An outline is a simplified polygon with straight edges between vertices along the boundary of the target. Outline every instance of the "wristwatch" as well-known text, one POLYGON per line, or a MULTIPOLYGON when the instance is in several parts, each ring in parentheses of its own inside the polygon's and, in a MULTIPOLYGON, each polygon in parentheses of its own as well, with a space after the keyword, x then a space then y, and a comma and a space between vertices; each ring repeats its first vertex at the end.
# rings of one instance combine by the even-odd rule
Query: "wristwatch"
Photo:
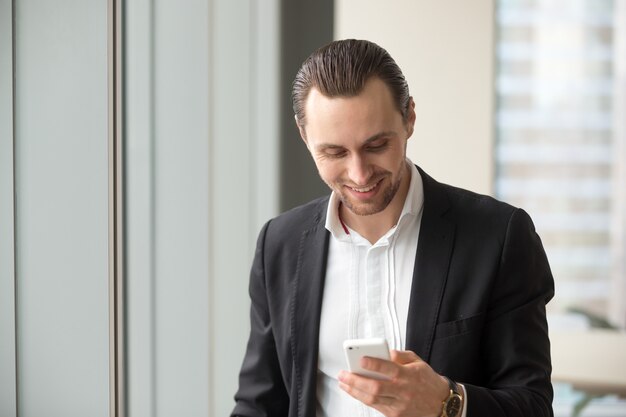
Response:
POLYGON ((461 395, 461 391, 459 387, 455 382, 448 378, 444 377, 448 381, 450 392, 449 390, 449 395, 443 402, 443 409, 441 417, 458 417, 461 415, 463 403, 463 396, 461 395))

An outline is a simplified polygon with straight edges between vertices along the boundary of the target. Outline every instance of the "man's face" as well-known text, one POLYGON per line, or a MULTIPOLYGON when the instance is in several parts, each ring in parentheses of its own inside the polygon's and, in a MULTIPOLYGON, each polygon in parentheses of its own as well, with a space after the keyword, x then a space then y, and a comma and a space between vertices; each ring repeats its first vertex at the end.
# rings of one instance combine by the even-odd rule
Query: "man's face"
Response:
POLYGON ((367 82, 362 92, 354 97, 338 97, 330 98, 323 95, 316 89, 311 89, 305 104, 306 124, 300 131, 315 162, 321 178, 340 198, 343 204, 353 213, 359 215, 369 215, 379 213, 386 209, 396 195, 403 180, 409 178, 406 160, 406 144, 413 131, 415 116, 412 100, 406 121, 394 104, 390 89, 379 79, 374 77, 367 82))

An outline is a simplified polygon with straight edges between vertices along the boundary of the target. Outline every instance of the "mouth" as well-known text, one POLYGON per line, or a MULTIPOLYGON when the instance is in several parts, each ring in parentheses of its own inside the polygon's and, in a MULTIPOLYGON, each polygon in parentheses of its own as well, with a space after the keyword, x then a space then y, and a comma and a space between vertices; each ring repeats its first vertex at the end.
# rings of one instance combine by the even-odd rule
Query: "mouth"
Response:
POLYGON ((355 193, 365 195, 369 194, 376 190, 382 181, 382 177, 381 179, 377 180, 374 184, 362 187, 356 187, 345 185, 345 187, 355 193))

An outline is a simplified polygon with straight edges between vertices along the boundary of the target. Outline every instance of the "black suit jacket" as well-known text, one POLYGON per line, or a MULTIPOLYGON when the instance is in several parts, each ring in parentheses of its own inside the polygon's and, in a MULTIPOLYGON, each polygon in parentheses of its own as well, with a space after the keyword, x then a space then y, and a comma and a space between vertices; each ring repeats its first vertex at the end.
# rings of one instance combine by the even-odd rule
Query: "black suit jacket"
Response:
MULTIPOLYGON (((424 206, 411 291, 406 336, 406 349, 413 351, 432 366, 435 371, 465 385, 468 396, 468 417, 525 417, 552 416, 551 362, 545 306, 554 294, 554 284, 544 250, 530 218, 524 211, 493 199, 436 182, 420 169, 424 187, 424 206)), ((260 233, 250 278, 251 316, 251 333, 241 371, 233 416, 314 417, 316 406, 316 383, 320 313, 330 233, 324 227, 328 201, 326 197, 294 209, 268 222, 260 233)))

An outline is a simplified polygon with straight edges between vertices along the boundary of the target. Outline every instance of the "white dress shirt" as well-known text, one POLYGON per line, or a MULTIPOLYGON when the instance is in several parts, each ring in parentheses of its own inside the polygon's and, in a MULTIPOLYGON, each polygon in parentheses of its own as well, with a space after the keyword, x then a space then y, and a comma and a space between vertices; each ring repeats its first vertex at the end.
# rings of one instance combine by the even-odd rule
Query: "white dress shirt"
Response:
MULTIPOLYGON (((407 160, 411 168, 411 178, 408 193, 397 224, 373 244, 343 223, 339 217, 339 199, 333 192, 329 201, 325 226, 331 233, 321 313, 317 386, 317 417, 366 417, 383 416, 379 412, 354 399, 338 387, 337 377, 340 371, 347 368, 343 351, 343 340, 350 339, 379 337, 387 339, 390 349, 404 350, 409 302, 424 199, 422 180, 414 164, 407 160)), ((465 415, 465 400, 463 414, 465 415)))

